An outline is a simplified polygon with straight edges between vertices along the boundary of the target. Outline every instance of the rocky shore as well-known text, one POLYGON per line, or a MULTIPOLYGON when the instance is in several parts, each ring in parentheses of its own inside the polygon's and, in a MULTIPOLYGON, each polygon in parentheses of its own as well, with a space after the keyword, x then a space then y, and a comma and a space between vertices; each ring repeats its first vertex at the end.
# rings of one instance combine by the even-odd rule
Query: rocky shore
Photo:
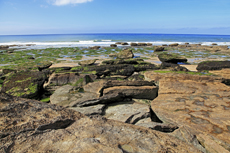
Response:
POLYGON ((227 46, 203 46, 199 44, 187 44, 182 45, 176 44, 157 46, 145 43, 131 43, 119 42, 108 48, 103 48, 96 46, 87 49, 73 48, 21 51, 13 51, 9 52, 10 46, 0 46, 2 61, 11 61, 10 65, 6 65, 1 68, 0 77, 0 152, 79 152, 84 153, 99 152, 130 153, 139 152, 143 153, 156 152, 202 152, 206 153, 219 152, 224 153, 230 152, 230 85, 230 63, 228 55, 230 51, 227 46), (191 58, 197 58, 197 53, 201 53, 204 57, 197 63, 190 63, 191 58), (61 63, 56 59, 65 54, 69 58, 61 63), (197 71, 190 71, 191 64, 195 67, 197 71), (82 56, 92 53, 89 59, 82 56), (213 59, 213 55, 223 58, 213 59), (157 59, 161 63, 151 62, 157 59), (73 61, 68 63, 71 57, 73 61), (24 55, 20 59, 19 55, 24 55), (99 51, 103 56, 99 55, 99 51))

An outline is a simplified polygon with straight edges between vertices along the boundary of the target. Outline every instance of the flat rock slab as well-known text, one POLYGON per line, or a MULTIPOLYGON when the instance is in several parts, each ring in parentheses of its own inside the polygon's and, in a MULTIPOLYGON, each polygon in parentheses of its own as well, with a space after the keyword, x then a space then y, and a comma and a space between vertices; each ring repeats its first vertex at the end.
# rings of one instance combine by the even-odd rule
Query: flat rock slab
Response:
POLYGON ((50 96, 50 100, 51 104, 55 104, 67 107, 71 107, 77 104, 78 103, 83 103, 83 102, 95 99, 98 99, 98 95, 94 93, 84 92, 86 93, 81 93, 75 90, 76 87, 70 85, 66 85, 59 88, 50 96))
POLYGON ((189 144, 188 144, 167 134, 141 127, 112 120, 108 120, 99 116, 93 117, 87 117, 75 111, 58 106, 39 102, 34 100, 21 99, 10 96, 4 93, 0 93, 0 124, 1 122, 0 131, 1 135, 0 140, 0 152, 53 152, 60 153, 67 152, 96 153, 100 152, 105 153, 109 152, 113 153, 128 152, 156 153, 161 152, 201 152, 189 144))
POLYGON ((108 105, 108 107, 105 111, 105 115, 104 115, 106 118, 121 121, 127 123, 135 124, 137 122, 143 119, 151 117, 150 116, 150 110, 149 105, 145 104, 138 103, 132 102, 120 102, 118 103, 114 103, 110 105, 108 105))
POLYGON ((101 104, 96 105, 85 107, 70 107, 70 109, 72 109, 86 115, 102 115, 104 111, 105 107, 105 105, 101 104))
MULTIPOLYGON (((180 127, 181 126, 187 126, 191 130, 193 134, 198 135, 202 134, 212 138, 216 141, 218 141, 219 147, 229 151, 230 149, 230 121, 229 117, 230 113, 230 87, 222 83, 218 82, 200 82, 193 80, 181 80, 170 78, 161 78, 159 81, 159 96, 152 101, 151 105, 153 110, 159 118, 161 120, 166 123, 171 123, 176 124, 180 127)), ((213 148, 217 152, 219 152, 218 147, 214 148, 212 147, 212 143, 205 142, 205 138, 204 140, 205 148, 212 148, 208 151, 213 152, 213 148)))
POLYGON ((105 89, 104 88, 103 95, 107 95, 111 94, 118 92, 122 93, 123 94, 127 97, 139 99, 148 99, 152 100, 157 97, 158 89, 158 87, 154 86, 121 86, 117 87, 113 87, 105 89))

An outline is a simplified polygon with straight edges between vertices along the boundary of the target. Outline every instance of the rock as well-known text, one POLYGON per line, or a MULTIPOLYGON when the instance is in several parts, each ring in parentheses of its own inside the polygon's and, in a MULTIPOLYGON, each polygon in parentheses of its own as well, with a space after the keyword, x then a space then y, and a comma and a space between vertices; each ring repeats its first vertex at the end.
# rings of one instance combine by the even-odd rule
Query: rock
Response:
POLYGON ((86 107, 70 107, 70 109, 71 109, 86 115, 88 116, 93 115, 103 115, 105 107, 105 105, 101 104, 97 104, 99 105, 95 105, 86 107))
POLYGON ((213 46, 219 45, 216 43, 212 43, 213 46))
POLYGON ((133 75, 127 78, 127 80, 132 81, 144 81, 145 79, 144 80, 144 75, 138 74, 133 74, 133 75))
POLYGON ((171 71, 181 71, 188 72, 189 70, 185 67, 178 65, 180 64, 176 64, 170 63, 162 62, 161 67, 162 69, 169 68, 170 68, 171 71))
POLYGON ((157 45, 154 49, 155 53, 156 52, 164 51, 164 47, 158 46, 157 45))
POLYGON ((230 68, 230 61, 205 61, 200 63, 199 63, 196 69, 199 71, 208 70, 220 70, 224 68, 230 68))
POLYGON ((177 43, 173 43, 168 45, 171 47, 174 47, 180 45, 177 43))
POLYGON ((59 88, 50 96, 50 100, 51 104, 56 104, 62 106, 69 107, 73 107, 76 103, 80 103, 91 100, 99 98, 98 97, 98 95, 93 93, 85 92, 87 93, 80 93, 76 88, 76 87, 69 85, 65 85, 59 88))
MULTIPOLYGON (((191 132, 195 135, 205 135, 209 137, 213 137, 218 143, 214 150, 221 148, 225 150, 225 152, 229 151, 230 141, 228 138, 230 135, 228 127, 229 127, 228 120, 229 122, 229 105, 230 87, 223 84, 219 82, 202 82, 198 80, 182 80, 178 78, 175 79, 168 77, 168 74, 167 77, 161 77, 159 81, 159 88, 158 97, 152 101, 151 106, 153 110, 161 121, 165 123, 171 123, 179 125, 188 127, 191 132)), ((206 141, 205 147, 209 152, 213 152, 213 149, 208 149, 214 147, 213 143, 206 141)), ((203 141, 197 136, 199 142, 203 141)))
POLYGON ((179 48, 186 48, 188 46, 186 45, 178 45, 179 48))
POLYGON ((115 44, 119 45, 123 42, 117 42, 115 44))
POLYGON ((162 46, 169 46, 166 44, 162 44, 162 46))
POLYGON ((10 69, 3 69, 2 72, 4 74, 12 73, 16 73, 17 71, 18 70, 10 69))
POLYGON ((189 45, 188 41, 187 43, 186 41, 185 45, 189 45))
POLYGON ((138 44, 136 43, 130 43, 130 46, 138 46, 138 44))
POLYGON ((79 65, 86 66, 93 65, 96 61, 98 59, 94 59, 90 60, 85 60, 78 62, 79 65))
POLYGON ((138 43, 138 46, 147 46, 147 44, 145 43, 138 43))
POLYGON ((159 60, 162 62, 172 63, 177 64, 179 62, 181 62, 186 63, 187 61, 187 59, 186 58, 181 56, 177 54, 162 53, 158 55, 159 60))
POLYGON ((91 79, 95 76, 93 74, 91 75, 86 74, 72 73, 68 72, 70 73, 54 73, 50 76, 48 81, 45 85, 45 87, 50 86, 60 86, 68 84, 72 84, 77 87, 80 87, 90 82, 93 82, 93 79, 91 79))
POLYGON ((130 45, 126 42, 122 42, 121 45, 130 45))
POLYGON ((145 104, 130 102, 117 102, 119 103, 114 103, 110 105, 107 106, 109 107, 105 110, 105 114, 104 117, 115 120, 120 121, 126 123, 134 124, 143 119, 151 117, 150 116, 150 110, 149 105, 145 104))
POLYGON ((44 73, 40 72, 24 71, 26 72, 21 71, 23 72, 14 73, 10 74, 4 81, 2 88, 2 91, 14 96, 26 98, 31 98, 36 99, 40 97, 43 91, 43 85, 44 83, 47 79, 46 75, 44 73))
POLYGON ((117 47, 117 45, 115 44, 111 44, 110 47, 117 47))
POLYGON ((89 49, 97 50, 101 48, 101 46, 92 46, 94 47, 89 47, 89 49))
POLYGON ((37 66, 38 70, 41 71, 45 69, 47 69, 53 64, 50 62, 46 61, 44 62, 38 63, 37 66))
POLYGON ((147 46, 152 46, 154 44, 150 43, 147 43, 147 46))
POLYGON ((117 93, 121 93, 127 97, 129 97, 139 99, 148 99, 152 100, 156 98, 157 97, 158 87, 154 86, 120 86, 118 87, 112 87, 104 89, 103 93, 103 97, 105 95, 113 94, 114 92, 117 93))
POLYGON ((153 152, 151 153, 164 152, 195 152, 199 153, 200 151, 188 144, 167 134, 141 127, 112 120, 108 120, 99 116, 87 117, 73 110, 67 109, 59 106, 43 103, 37 101, 17 98, 12 97, 3 93, 0 93, 0 107, 1 105, 0 114, 1 114, 0 118, 2 126, 0 126, 1 135, 0 142, 0 152, 54 152, 58 153, 67 152, 88 152, 92 153, 105 152, 139 152, 146 153, 153 152))
POLYGON ((28 56, 27 60, 28 59, 33 59, 31 60, 35 59, 33 56, 28 56))
POLYGON ((0 49, 3 50, 7 49, 11 46, 5 45, 0 45, 0 49))
POLYGON ((138 63, 145 60, 142 59, 117 59, 113 60, 108 60, 102 61, 102 64, 110 65, 121 64, 140 64, 138 63))
POLYGON ((117 54, 117 58, 122 59, 126 59, 133 58, 134 57, 134 53, 133 55, 132 49, 126 49, 121 51, 117 54))

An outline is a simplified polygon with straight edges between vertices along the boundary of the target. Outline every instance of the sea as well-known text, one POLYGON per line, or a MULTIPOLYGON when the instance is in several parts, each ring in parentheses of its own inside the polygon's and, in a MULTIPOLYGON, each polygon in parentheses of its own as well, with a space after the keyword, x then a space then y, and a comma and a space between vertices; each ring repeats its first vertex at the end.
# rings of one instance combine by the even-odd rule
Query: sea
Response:
POLYGON ((194 44, 199 43, 202 45, 210 45, 213 43, 220 45, 225 45, 230 46, 230 35, 218 35, 184 34, 163 34, 141 33, 99 33, 95 34, 50 34, 28 35, 0 35, 0 45, 16 45, 23 46, 27 45, 28 48, 48 48, 71 47, 78 47, 101 46, 108 46, 117 42, 129 42, 127 43, 136 42, 136 43, 141 42, 151 43, 154 45, 158 45, 176 43, 182 44, 186 43, 194 44))

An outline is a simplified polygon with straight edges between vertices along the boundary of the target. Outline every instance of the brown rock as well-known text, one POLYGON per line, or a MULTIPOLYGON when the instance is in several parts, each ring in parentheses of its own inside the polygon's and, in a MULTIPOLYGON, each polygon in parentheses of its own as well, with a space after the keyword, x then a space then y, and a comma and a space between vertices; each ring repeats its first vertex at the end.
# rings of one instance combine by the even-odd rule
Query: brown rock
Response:
POLYGON ((117 54, 117 58, 122 59, 126 59, 133 58, 134 57, 134 53, 133 55, 132 49, 126 49, 121 51, 117 54))
POLYGON ((145 43, 138 43, 138 46, 147 46, 147 44, 145 43))
POLYGON ((78 62, 79 65, 86 66, 93 65, 97 60, 98 59, 94 59, 90 60, 85 60, 78 62))
POLYGON ((130 46, 138 46, 138 44, 136 43, 130 43, 130 46))
POLYGON ((177 43, 173 43, 168 45, 171 47, 174 47, 180 45, 177 43))
POLYGON ((115 44, 111 44, 110 47, 117 47, 117 45, 115 44))
POLYGON ((130 45, 126 42, 122 42, 121 45, 130 45))
MULTIPOLYGON (((229 128, 229 116, 229 111, 230 107, 229 105, 230 87, 223 84, 219 82, 215 82, 215 78, 212 82, 207 82, 207 80, 204 82, 197 80, 182 80, 178 78, 171 78, 167 76, 159 79, 159 94, 157 98, 152 101, 151 105, 153 110, 159 118, 161 120, 165 123, 171 123, 183 126, 187 126, 191 131, 195 135, 207 135, 208 137, 212 137, 218 142, 217 147, 213 148, 217 151, 219 147, 225 150, 225 153, 229 149, 230 144, 229 135, 230 137, 229 128)), ((213 149, 209 149, 214 147, 211 142, 206 141, 205 147, 209 152, 213 152, 213 149)), ((199 141, 203 141, 202 140, 198 138, 199 141)))
POLYGON ((164 47, 160 46, 155 46, 155 47, 154 51, 157 52, 164 51, 164 47))
POLYGON ((154 44, 150 43, 147 43, 147 46, 152 46, 154 44))
POLYGON ((93 153, 104 152, 139 152, 146 153, 153 152, 151 153, 164 152, 200 152, 199 150, 184 142, 167 134, 141 127, 112 120, 108 120, 99 116, 89 117, 83 115, 73 110, 63 108, 59 106, 42 103, 36 101, 11 97, 3 93, 0 93, 0 119, 1 123, 0 130, 1 134, 0 143, 0 152, 54 152, 58 153, 69 152, 93 153))

